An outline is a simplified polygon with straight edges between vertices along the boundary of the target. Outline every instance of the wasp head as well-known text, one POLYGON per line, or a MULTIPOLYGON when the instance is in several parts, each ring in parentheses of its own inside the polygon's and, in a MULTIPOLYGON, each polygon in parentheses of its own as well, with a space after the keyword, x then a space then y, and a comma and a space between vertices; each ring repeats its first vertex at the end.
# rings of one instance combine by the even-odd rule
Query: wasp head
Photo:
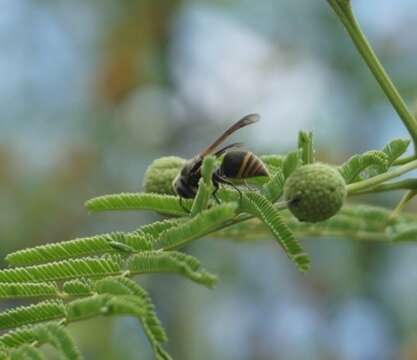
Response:
POLYGON ((200 168, 201 166, 201 159, 192 159, 185 164, 181 170, 181 172, 177 175, 173 181, 173 188, 176 194, 184 198, 194 198, 196 194, 198 187, 198 182, 201 176, 200 168))

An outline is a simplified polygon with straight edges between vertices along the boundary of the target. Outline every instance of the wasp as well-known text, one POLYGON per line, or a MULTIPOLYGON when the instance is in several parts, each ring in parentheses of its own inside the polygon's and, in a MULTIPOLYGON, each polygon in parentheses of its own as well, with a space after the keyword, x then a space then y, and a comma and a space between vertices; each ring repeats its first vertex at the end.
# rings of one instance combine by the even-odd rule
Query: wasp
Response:
POLYGON ((264 164, 256 155, 249 151, 239 150, 232 149, 242 146, 242 143, 234 143, 223 147, 217 150, 218 147, 232 134, 238 130, 259 121, 260 118, 258 114, 248 114, 225 130, 217 139, 191 159, 186 162, 178 175, 173 182, 173 188, 176 194, 183 198, 194 198, 197 192, 199 179, 201 178, 201 169, 202 163, 205 157, 212 154, 216 157, 223 156, 220 166, 213 172, 212 181, 215 189, 213 195, 217 201, 216 193, 219 188, 219 184, 227 184, 235 188, 241 196, 240 190, 230 181, 236 179, 243 179, 260 176, 270 176, 268 171, 264 164))

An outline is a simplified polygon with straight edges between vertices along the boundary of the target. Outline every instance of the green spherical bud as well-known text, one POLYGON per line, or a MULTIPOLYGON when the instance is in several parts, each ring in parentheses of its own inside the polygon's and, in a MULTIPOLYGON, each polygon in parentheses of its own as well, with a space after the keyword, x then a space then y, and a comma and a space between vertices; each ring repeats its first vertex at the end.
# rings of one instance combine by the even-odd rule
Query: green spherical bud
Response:
POLYGON ((150 164, 145 173, 143 184, 145 192, 149 193, 153 193, 168 194, 174 195, 175 193, 172 186, 172 183, 174 179, 178 174, 183 166, 185 164, 186 160, 178 157, 170 156, 157 159, 150 164))
POLYGON ((316 222, 323 221, 333 216, 339 211, 343 204, 347 194, 345 181, 338 171, 329 165, 316 163, 313 164, 301 166, 292 173, 287 180, 284 187, 284 195, 289 204, 289 210, 298 220, 306 222, 316 222))

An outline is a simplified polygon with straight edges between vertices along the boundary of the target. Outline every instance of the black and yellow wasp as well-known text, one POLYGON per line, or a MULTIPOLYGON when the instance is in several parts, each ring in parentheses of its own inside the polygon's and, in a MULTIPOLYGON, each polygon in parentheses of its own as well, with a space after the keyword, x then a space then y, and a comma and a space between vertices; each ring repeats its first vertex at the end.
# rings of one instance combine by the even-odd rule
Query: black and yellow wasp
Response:
POLYGON ((182 198, 194 198, 197 192, 199 179, 201 178, 201 168, 204 157, 211 154, 217 157, 223 156, 220 166, 213 172, 212 181, 215 188, 213 195, 217 199, 215 195, 220 183, 227 184, 235 187, 240 192, 230 180, 233 179, 245 179, 260 176, 269 176, 269 172, 261 160, 250 151, 238 150, 231 150, 242 145, 241 143, 234 143, 226 146, 216 151, 216 150, 231 134, 244 127, 259 121, 260 117, 256 114, 249 114, 235 123, 227 129, 212 143, 207 147, 185 163, 178 176, 173 180, 173 190, 182 198))

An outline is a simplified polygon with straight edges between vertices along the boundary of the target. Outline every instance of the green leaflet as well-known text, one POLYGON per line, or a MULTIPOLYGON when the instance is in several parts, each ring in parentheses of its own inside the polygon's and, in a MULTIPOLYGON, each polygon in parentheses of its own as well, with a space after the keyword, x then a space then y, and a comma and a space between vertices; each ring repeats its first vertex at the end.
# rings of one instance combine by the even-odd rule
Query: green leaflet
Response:
POLYGON ((152 242, 158 237, 160 233, 178 224, 184 220, 178 219, 170 219, 143 226, 132 233, 126 233, 118 232, 87 237, 57 243, 42 245, 31 248, 20 250, 10 254, 5 258, 10 264, 16 266, 23 266, 61 260, 76 257, 90 256, 108 253, 118 252, 123 253, 125 248, 136 251, 152 250, 152 242))
POLYGON ((386 232, 390 240, 394 242, 413 242, 417 241, 417 224, 402 224, 395 226, 391 226, 387 228, 386 232))
POLYGON ((194 199, 192 207, 190 213, 191 218, 203 210, 207 208, 209 201, 211 195, 213 191, 212 177, 214 169, 216 162, 216 158, 213 156, 208 156, 204 158, 201 169, 202 176, 199 181, 198 191, 194 199))
POLYGON ((22 267, 0 270, 0 282, 6 282, 10 283, 17 282, 38 282, 64 280, 83 277, 100 277, 117 274, 122 270, 120 257, 114 256, 103 256, 99 258, 94 258, 72 259, 40 265, 26 267, 22 267))
POLYGON ((61 354, 63 359, 68 360, 80 360, 81 356, 76 346, 63 326, 53 322, 29 326, 24 326, 17 330, 8 332, 8 333, 0 337, 0 344, 2 344, 9 348, 16 348, 20 349, 28 345, 24 344, 31 344, 35 342, 37 347, 46 344, 50 344, 61 354))
POLYGON ((0 283, 0 298, 3 299, 21 298, 40 297, 46 297, 50 296, 53 297, 58 295, 58 289, 55 283, 34 283, 28 282, 30 283, 0 283))
POLYGON ((193 217, 202 211, 207 208, 210 197, 213 191, 211 185, 207 185, 204 181, 202 177, 199 181, 199 184, 197 193, 190 211, 190 216, 193 217))
POLYGON ((106 306, 108 302, 111 298, 111 296, 106 294, 96 295, 88 297, 75 300, 66 305, 66 309, 67 315, 66 319, 71 322, 106 314, 107 310, 106 306))
POLYGON ((45 358, 41 352, 37 349, 31 346, 27 345, 22 345, 21 347, 11 352, 10 355, 9 359, 12 360, 44 360, 45 358))
POLYGON ((38 304, 27 306, 22 306, 12 309, 4 311, 0 313, 0 329, 5 329, 12 328, 24 325, 64 318, 66 314, 65 311, 65 307, 62 301, 56 300, 39 302, 38 304))
POLYGON ((269 181, 263 185, 263 191, 266 197, 273 203, 279 200, 283 192, 284 184, 285 180, 283 172, 279 169, 277 169, 275 173, 269 181))
MULTIPOLYGON (((119 210, 147 210, 169 215, 177 216, 186 215, 185 210, 181 207, 178 197, 170 195, 165 195, 149 193, 122 193, 118 194, 114 194, 97 197, 87 201, 84 205, 92 212, 119 210)), ((192 201, 187 199, 183 199, 184 205, 188 208, 192 206, 192 201)))
POLYGON ((233 203, 222 204, 203 211, 187 221, 162 233, 158 242, 158 245, 164 249, 171 249, 180 247, 193 240, 204 236, 235 216, 237 208, 237 205, 233 203))
POLYGON ((215 167, 216 163, 216 159, 214 156, 210 155, 204 158, 201 169, 201 173, 203 180, 207 186, 212 184, 212 177, 215 167))
POLYGON ((338 168, 339 171, 345 180, 347 184, 360 180, 360 174, 370 167, 373 167, 377 169, 377 171, 374 175, 388 171, 389 161, 388 155, 385 152, 373 150, 374 151, 369 151, 361 155, 358 154, 354 155, 338 168))
MULTIPOLYGON (((161 342, 166 341, 166 335, 154 311, 153 306, 147 293, 131 280, 122 278, 109 278, 104 280, 100 280, 94 285, 101 294, 73 301, 65 306, 62 302, 47 302, 11 310, 0 315, 0 324, 24 325, 23 320, 27 319, 25 323, 49 320, 53 318, 65 318, 69 322, 87 318, 98 315, 125 314, 134 315, 141 320, 154 349, 157 359, 171 359, 161 346, 161 342), (9 317, 13 316, 13 321, 8 318, 1 318, 5 313, 9 317), (117 295, 112 297, 111 293, 117 295)), ((81 358, 80 354, 62 326, 53 323, 34 326, 24 326, 17 330, 8 333, 0 337, 0 343, 8 347, 18 347, 26 343, 32 343, 36 341, 41 345, 47 343, 52 345, 63 354, 65 359, 76 360, 81 358)))
POLYGON ((286 179, 302 164, 299 151, 293 151, 295 152, 288 153, 283 164, 283 173, 286 179))
POLYGON ((29 265, 61 260, 75 257, 92 256, 106 253, 123 252, 114 245, 120 243, 139 251, 147 250, 151 249, 151 245, 146 237, 135 234, 127 234, 119 232, 75 239, 58 243, 48 244, 22 250, 9 254, 5 259, 12 265, 29 265))
POLYGON ((0 344, 0 360, 5 360, 9 359, 8 352, 5 346, 1 343, 0 344))
MULTIPOLYGON (((126 314, 135 316, 141 321, 146 324, 146 320, 147 312, 146 305, 138 297, 130 295, 119 296, 111 298, 107 305, 107 314, 126 314)), ((172 360, 168 353, 163 349, 159 341, 156 340, 152 332, 148 331, 146 333, 150 341, 154 351, 157 360, 172 360)), ((146 325, 145 326, 145 330, 148 329, 146 325)))
MULTIPOLYGON (((68 321, 75 321, 99 315, 132 315, 138 318, 143 324, 147 335, 152 345, 157 359, 166 360, 171 359, 169 355, 162 349, 161 342, 166 340, 161 330, 162 328, 156 330, 156 316, 150 314, 150 306, 146 297, 134 295, 118 295, 114 296, 106 293, 97 295, 87 298, 76 300, 67 305, 68 321)), ((110 291, 115 290, 115 284, 111 285, 103 285, 98 287, 110 291)), ((132 284, 126 285, 126 292, 132 289, 132 284)), ((122 288, 120 286, 115 292, 120 293, 122 288)))
POLYGON ((92 293, 93 289, 93 284, 91 280, 89 279, 85 279, 82 278, 78 279, 71 280, 64 282, 64 283, 62 287, 65 293, 69 295, 73 295, 82 296, 89 295, 92 293))
POLYGON ((163 342, 167 341, 167 336, 155 312, 155 310, 151 300, 147 292, 134 281, 124 277, 113 277, 100 280, 95 283, 95 291, 100 294, 125 295, 135 295, 144 303, 144 315, 142 319, 143 325, 146 332, 151 334, 147 335, 157 342, 163 342))
POLYGON ((31 343, 35 341, 32 330, 34 326, 38 325, 33 325, 31 326, 23 326, 15 330, 10 331, 0 336, 0 344, 5 347, 8 348, 18 347, 23 344, 27 343, 31 343))
POLYGON ((50 344, 62 355, 65 360, 80 360, 81 356, 75 344, 64 327, 56 324, 51 323, 48 324, 37 326, 34 332, 37 341, 41 344, 50 344))
POLYGON ((275 238, 280 244, 289 258, 295 263, 299 270, 303 271, 303 272, 308 270, 310 266, 310 261, 308 256, 294 236, 292 232, 285 223, 278 209, 276 209, 272 203, 258 193, 252 192, 248 192, 244 194, 244 209, 250 213, 260 218, 271 231, 275 238))
POLYGON ((114 277, 101 280, 96 282, 95 287, 96 291, 100 294, 105 293, 115 295, 130 295, 141 301, 141 313, 140 320, 142 321, 146 334, 154 349, 155 353, 163 349, 161 347, 161 343, 166 342, 167 338, 166 334, 155 312, 154 307, 149 296, 146 291, 132 280, 124 277, 114 277))
POLYGON ((211 288, 215 283, 217 279, 215 276, 203 270, 201 271, 197 271, 200 265, 197 259, 179 252, 161 251, 155 251, 153 252, 149 252, 137 254, 131 257, 128 261, 127 267, 130 272, 137 274, 163 272, 176 272, 198 283, 211 288))
POLYGON ((410 142, 409 140, 399 139, 395 139, 385 146, 382 151, 372 150, 359 155, 359 154, 354 155, 339 167, 339 171, 344 178, 347 184, 361 180, 360 175, 366 170, 369 172, 366 177, 370 177, 382 173, 386 172, 396 159, 398 159, 407 149, 410 142))
POLYGON ((298 141, 298 147, 301 154, 301 160, 303 164, 304 165, 311 164, 315 161, 314 159, 313 138, 312 132, 307 132, 301 131, 299 132, 298 141))
POLYGON ((151 332, 156 341, 161 342, 167 341, 167 336, 156 314, 154 306, 151 299, 146 291, 135 282, 132 280, 124 277, 120 277, 117 281, 129 289, 129 294, 138 296, 143 299, 146 304, 146 313, 145 330, 151 332))
POLYGON ((405 153, 410 143, 410 140, 406 139, 393 139, 389 144, 385 145, 385 146, 382 151, 388 156, 388 161, 389 165, 390 165, 402 155, 405 153))
POLYGON ((183 222, 187 218, 176 218, 174 219, 168 219, 160 221, 157 221, 153 223, 145 225, 134 231, 133 233, 140 235, 146 236, 151 239, 156 238, 164 231, 170 228, 174 227, 183 222))

